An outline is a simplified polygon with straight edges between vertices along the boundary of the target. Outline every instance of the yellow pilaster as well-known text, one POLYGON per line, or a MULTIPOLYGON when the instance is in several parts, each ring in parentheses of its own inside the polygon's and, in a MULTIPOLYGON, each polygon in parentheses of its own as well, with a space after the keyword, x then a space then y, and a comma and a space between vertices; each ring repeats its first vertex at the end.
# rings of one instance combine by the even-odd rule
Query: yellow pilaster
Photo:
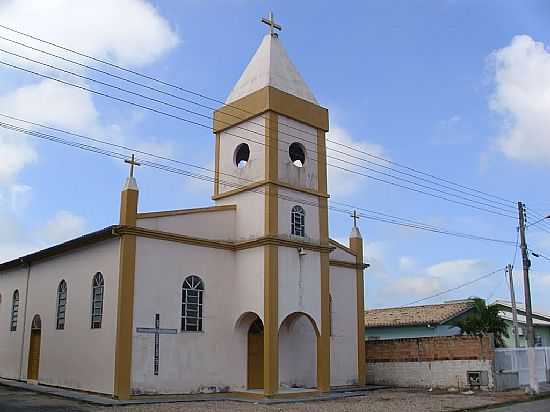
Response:
MULTIPOLYGON (((321 320, 320 334, 318 339, 317 352, 317 383, 318 387, 321 392, 330 392, 330 354, 331 350, 330 331, 330 277, 329 252, 320 252, 320 259, 321 320)), ((317 135, 317 154, 318 176, 318 192, 327 193, 327 180, 326 147, 325 132, 319 129, 317 135)), ((319 218, 320 242, 322 246, 329 246, 328 216, 328 199, 319 197, 319 218)))
MULTIPOLYGON (((274 396, 279 390, 278 360, 278 245, 266 245, 264 249, 264 396, 274 396)), ((265 116, 266 120, 265 131, 266 140, 265 153, 265 173, 268 180, 276 180, 278 175, 278 114, 268 111, 265 116)), ((265 189, 265 235, 274 235, 278 234, 278 187, 273 184, 266 184, 265 189)))
MULTIPOLYGON (((136 245, 136 237, 132 235, 122 235, 120 243, 119 282, 118 288, 117 323, 115 351, 114 382, 114 396, 119 399, 129 399, 131 394, 132 335, 134 299, 134 288, 136 245)), ((120 225, 135 226, 137 218, 138 192, 134 179, 130 177, 121 195, 120 225)))
POLYGON ((358 382, 361 386, 366 384, 366 375, 365 344, 364 298, 364 271, 362 268, 364 263, 363 260, 363 239, 359 236, 355 236, 353 232, 349 240, 351 249, 355 252, 357 265, 358 265, 356 277, 357 303, 357 344, 358 382))

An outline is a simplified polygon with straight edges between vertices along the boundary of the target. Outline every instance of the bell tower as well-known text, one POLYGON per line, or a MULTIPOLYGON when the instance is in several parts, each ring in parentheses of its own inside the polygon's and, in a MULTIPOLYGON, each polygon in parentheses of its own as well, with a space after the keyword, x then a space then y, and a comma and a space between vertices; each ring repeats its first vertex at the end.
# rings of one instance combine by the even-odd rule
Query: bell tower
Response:
POLYGON ((213 130, 216 136, 214 199, 217 204, 237 204, 236 239, 261 247, 263 259, 263 299, 264 347, 264 395, 269 396, 276 394, 279 388, 279 327, 285 318, 294 313, 303 313, 310 319, 317 333, 316 386, 325 393, 330 387, 330 339, 329 254, 327 173, 325 135, 328 130, 328 110, 320 106, 285 51, 275 30, 282 30, 270 14, 269 18, 261 21, 269 25, 269 30, 222 107, 214 113, 213 130), (303 282, 310 282, 309 286, 301 288, 303 282))

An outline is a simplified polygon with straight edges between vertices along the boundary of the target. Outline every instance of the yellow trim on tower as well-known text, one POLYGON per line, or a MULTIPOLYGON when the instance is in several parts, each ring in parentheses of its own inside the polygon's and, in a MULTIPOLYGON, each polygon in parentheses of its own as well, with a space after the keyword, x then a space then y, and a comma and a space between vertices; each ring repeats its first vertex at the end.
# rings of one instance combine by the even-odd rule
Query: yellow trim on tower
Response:
MULTIPOLYGON (((124 400, 129 399, 131 394, 132 337, 134 300, 135 259, 136 255, 136 236, 126 234, 121 236, 120 245, 119 279, 117 309, 117 323, 115 349, 114 382, 114 388, 113 393, 116 398, 124 400)), ((135 225, 137 217, 138 191, 131 189, 122 190, 121 197, 120 225, 135 225)))
POLYGON ((363 269, 364 265, 363 258, 363 240, 360 238, 352 237, 350 240, 350 248, 355 251, 357 260, 356 279, 356 287, 357 295, 356 299, 357 305, 357 348, 358 382, 361 386, 366 384, 366 369, 365 338, 364 309, 364 276, 363 269))
POLYGON ((250 191, 254 189, 268 184, 272 184, 281 187, 297 191, 303 193, 319 197, 323 197, 327 198, 331 197, 326 193, 322 193, 318 191, 294 185, 276 180, 265 179, 263 180, 248 184, 222 193, 212 196, 212 200, 217 200, 232 196, 239 193, 250 191))
POLYGON ((321 130, 328 131, 328 110, 315 104, 282 91, 271 86, 267 86, 230 104, 222 107, 214 112, 213 129, 214 133, 218 133, 222 131, 242 123, 252 118, 269 111, 277 113, 306 124, 321 130))

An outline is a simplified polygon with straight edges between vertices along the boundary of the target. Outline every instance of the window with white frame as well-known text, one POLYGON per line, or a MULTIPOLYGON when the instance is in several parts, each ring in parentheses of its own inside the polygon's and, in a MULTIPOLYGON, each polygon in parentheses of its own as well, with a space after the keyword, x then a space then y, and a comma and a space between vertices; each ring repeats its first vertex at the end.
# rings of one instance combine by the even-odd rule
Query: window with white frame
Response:
POLYGON ((92 296, 91 319, 91 329, 97 329, 101 328, 102 322, 103 309, 104 293, 104 280, 103 275, 98 271, 94 276, 92 286, 92 296))
POLYGON ((200 277, 193 275, 186 278, 183 284, 182 291, 182 307, 181 330, 187 332, 199 332, 203 331, 203 312, 204 284, 200 277))
POLYGON ((17 325, 19 310, 19 291, 15 290, 13 294, 12 303, 11 319, 10 326, 10 331, 16 331, 17 329, 17 325))
POLYGON ((67 285, 64 279, 58 284, 57 295, 57 300, 56 323, 56 329, 61 330, 65 329, 65 317, 66 313, 67 293, 67 285))
POLYGON ((300 206, 297 205, 292 208, 291 217, 291 234, 297 236, 301 237, 305 237, 305 213, 304 209, 300 206))

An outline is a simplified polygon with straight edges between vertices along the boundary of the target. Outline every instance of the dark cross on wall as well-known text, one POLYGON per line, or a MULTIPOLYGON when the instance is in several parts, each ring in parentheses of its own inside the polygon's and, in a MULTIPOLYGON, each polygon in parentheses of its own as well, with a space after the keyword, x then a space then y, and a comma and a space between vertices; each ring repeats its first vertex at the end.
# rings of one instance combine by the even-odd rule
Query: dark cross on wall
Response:
POLYGON ((160 314, 155 314, 155 328, 136 328, 137 333, 151 334, 155 334, 154 349, 154 375, 159 375, 159 339, 161 334, 177 334, 177 329, 166 329, 160 328, 160 314))

